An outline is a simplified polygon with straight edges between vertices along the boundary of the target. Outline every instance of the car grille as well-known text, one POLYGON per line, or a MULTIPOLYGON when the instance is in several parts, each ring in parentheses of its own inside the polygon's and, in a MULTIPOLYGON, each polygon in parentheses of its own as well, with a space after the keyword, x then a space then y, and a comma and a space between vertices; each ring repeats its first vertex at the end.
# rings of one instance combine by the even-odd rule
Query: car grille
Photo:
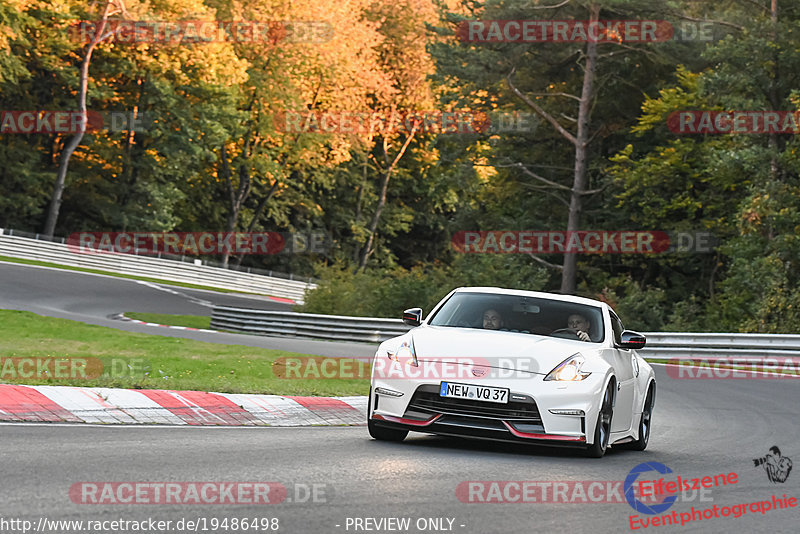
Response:
POLYGON ((487 419, 502 420, 527 424, 541 424, 541 418, 535 401, 529 396, 513 394, 512 397, 525 397, 524 400, 513 400, 507 404, 491 403, 465 399, 440 397, 438 385, 425 385, 418 388, 408 405, 406 413, 406 417, 417 418, 424 414, 442 414, 487 419))

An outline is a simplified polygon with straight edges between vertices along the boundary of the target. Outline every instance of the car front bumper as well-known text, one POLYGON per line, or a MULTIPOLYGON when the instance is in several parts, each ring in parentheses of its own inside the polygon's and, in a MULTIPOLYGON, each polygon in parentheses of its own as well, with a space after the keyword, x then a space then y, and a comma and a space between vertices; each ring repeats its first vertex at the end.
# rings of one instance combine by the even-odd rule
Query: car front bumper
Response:
POLYGON ((595 424, 600 407, 604 384, 601 375, 577 382, 544 381, 542 375, 529 375, 523 378, 485 378, 470 381, 485 386, 508 388, 510 392, 509 404, 439 397, 440 381, 434 380, 421 381, 373 379, 369 413, 374 424, 420 432, 560 446, 584 446, 593 442, 595 424))

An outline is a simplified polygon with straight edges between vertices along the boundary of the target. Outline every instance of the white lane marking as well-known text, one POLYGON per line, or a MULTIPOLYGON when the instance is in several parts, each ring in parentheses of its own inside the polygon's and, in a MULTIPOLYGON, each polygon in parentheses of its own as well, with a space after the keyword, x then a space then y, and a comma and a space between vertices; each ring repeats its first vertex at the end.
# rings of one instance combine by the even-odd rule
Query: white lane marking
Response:
MULTIPOLYGON (((11 261, 0 260, 0 264, 29 268, 57 271, 64 273, 68 273, 105 278, 125 282, 145 282, 128 278, 124 278, 120 275, 93 273, 77 270, 72 270, 70 265, 63 264, 63 267, 55 267, 25 264, 11 261)), ((244 298, 262 301, 266 301, 283 303, 282 301, 274 301, 273 298, 286 299, 289 297, 277 297, 270 295, 264 295, 248 293, 230 292, 223 292, 218 290, 193 288, 192 291, 203 292, 211 294, 223 294, 240 298, 244 298)), ((285 305, 301 304, 301 302, 294 301, 285 305)), ((169 285, 169 281, 164 281, 164 285, 169 285)), ((196 299, 200 302, 208 302, 201 299, 196 299)))
POLYGON ((204 307, 213 307, 213 303, 207 300, 197 298, 186 294, 179 291, 174 290, 170 288, 164 287, 154 283, 145 281, 135 281, 139 284, 144 285, 153 289, 165 292, 188 299, 189 301, 204 307))
POLYGON ((220 333, 219 331, 208 329, 202 329, 182 326, 166 325, 155 323, 147 322, 127 317, 122 313, 110 315, 113 320, 119 320, 141 325, 145 326, 167 328, 176 330, 193 331, 208 333, 220 333))

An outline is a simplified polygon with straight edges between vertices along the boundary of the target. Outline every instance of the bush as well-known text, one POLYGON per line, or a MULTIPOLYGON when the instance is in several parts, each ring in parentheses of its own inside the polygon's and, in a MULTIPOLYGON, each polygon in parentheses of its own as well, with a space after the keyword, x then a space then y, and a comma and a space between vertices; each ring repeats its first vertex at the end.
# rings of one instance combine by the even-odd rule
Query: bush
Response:
POLYGON ((420 265, 408 270, 400 268, 373 270, 353 274, 352 270, 342 266, 327 267, 320 270, 317 275, 321 280, 317 288, 307 293, 304 305, 296 309, 301 312, 339 315, 399 318, 405 308, 422 307, 426 313, 454 288, 466 286, 491 286, 533 290, 542 290, 547 282, 548 274, 542 267, 530 265, 524 257, 505 255, 466 255, 457 257, 452 266, 437 264, 420 265))

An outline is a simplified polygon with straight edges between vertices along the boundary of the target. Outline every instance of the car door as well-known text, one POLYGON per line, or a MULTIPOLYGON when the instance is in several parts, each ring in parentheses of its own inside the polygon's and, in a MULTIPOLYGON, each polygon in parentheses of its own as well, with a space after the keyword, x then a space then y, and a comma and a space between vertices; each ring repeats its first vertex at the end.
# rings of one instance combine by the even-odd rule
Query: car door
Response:
POLYGON ((613 432, 625 431, 630 429, 633 411, 635 380, 633 365, 633 354, 631 350, 619 348, 621 341, 621 335, 624 329, 622 322, 613 311, 609 310, 610 314, 615 348, 612 349, 614 356, 614 364, 617 380, 617 391, 611 430, 613 432))

